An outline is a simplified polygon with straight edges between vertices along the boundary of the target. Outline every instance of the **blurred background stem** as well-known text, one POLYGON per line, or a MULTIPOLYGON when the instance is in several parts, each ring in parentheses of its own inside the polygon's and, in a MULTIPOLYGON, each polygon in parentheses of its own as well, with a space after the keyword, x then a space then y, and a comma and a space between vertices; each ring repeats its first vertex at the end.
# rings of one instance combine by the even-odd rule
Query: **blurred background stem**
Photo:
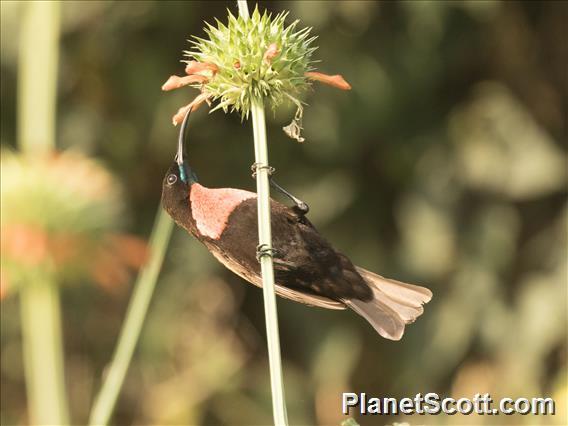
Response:
POLYGON ((147 313, 148 308, 163 261, 173 228, 173 222, 160 205, 149 243, 150 257, 148 262, 139 274, 123 325, 111 364, 107 372, 101 389, 95 400, 90 418, 90 425, 105 425, 109 422, 121 389, 147 313))
POLYGON ((24 355, 30 424, 43 424, 60 425, 69 423, 67 404, 64 383, 64 370, 61 329, 60 301, 57 283, 48 278, 48 274, 41 275, 37 274, 35 279, 23 286, 20 294, 22 331, 24 355))
MULTIPOLYGON (((28 404, 29 423, 61 425, 69 422, 68 411, 64 380, 64 369, 59 292, 57 283, 44 271, 39 269, 31 274, 30 282, 23 286, 21 292, 21 308, 22 334, 28 404)), ((20 35, 18 74, 18 139, 20 148, 31 155, 47 155, 55 149, 55 128, 57 75, 59 31, 59 10, 60 6, 58 2, 30 2, 23 5, 20 35)))
POLYGON ((34 2, 23 3, 20 36, 18 71, 18 137, 20 148, 30 154, 35 155, 50 153, 55 147, 56 100, 57 72, 59 53, 59 2, 34 2))
MULTIPOLYGON (((287 420, 281 358, 277 311, 274 278, 273 261, 270 255, 260 257, 261 272, 263 284, 263 294, 266 326, 270 373, 274 424, 279 425, 288 425, 287 420)), ((272 247, 270 209, 270 193, 268 169, 269 164, 268 159, 266 124, 263 99, 254 99, 251 108, 254 140, 255 162, 258 166, 256 170, 256 178, 258 201, 258 224, 259 246, 270 253, 272 247)), ((239 15, 244 19, 249 19, 247 0, 238 0, 239 15)))

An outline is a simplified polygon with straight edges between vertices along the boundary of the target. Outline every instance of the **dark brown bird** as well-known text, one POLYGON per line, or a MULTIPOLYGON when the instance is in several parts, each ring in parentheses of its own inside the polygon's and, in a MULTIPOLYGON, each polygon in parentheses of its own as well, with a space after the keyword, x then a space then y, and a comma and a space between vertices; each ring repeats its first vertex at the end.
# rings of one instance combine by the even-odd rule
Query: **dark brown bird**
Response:
MULTIPOLYGON (((405 325, 412 322, 423 313, 423 305, 432 298, 430 289, 385 278, 354 265, 345 255, 335 250, 306 217, 307 205, 276 185, 277 189, 283 192, 297 204, 291 208, 271 199, 271 219, 276 293, 281 296, 308 305, 331 309, 343 309, 350 308, 362 316, 386 339, 398 340, 402 337, 405 325)), ((163 207, 177 224, 197 238, 224 266, 252 284, 261 287, 260 265, 257 259, 257 197, 255 193, 239 189, 225 188, 207 188, 199 184, 195 175, 185 160, 184 138, 188 123, 189 112, 181 125, 176 160, 169 169, 163 181, 162 199, 163 207)))

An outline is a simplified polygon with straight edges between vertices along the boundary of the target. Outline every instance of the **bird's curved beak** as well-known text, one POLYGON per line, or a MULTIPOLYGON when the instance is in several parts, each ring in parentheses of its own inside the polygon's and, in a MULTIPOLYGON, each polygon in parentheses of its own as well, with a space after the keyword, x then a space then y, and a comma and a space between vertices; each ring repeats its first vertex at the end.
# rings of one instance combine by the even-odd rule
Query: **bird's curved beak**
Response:
POLYGON ((191 171, 188 166, 186 162, 185 153, 185 136, 189 121, 189 117, 191 112, 191 108, 189 108, 183 120, 180 130, 178 138, 178 147, 176 155, 175 160, 179 168, 180 177, 184 183, 189 183, 192 176, 191 171))

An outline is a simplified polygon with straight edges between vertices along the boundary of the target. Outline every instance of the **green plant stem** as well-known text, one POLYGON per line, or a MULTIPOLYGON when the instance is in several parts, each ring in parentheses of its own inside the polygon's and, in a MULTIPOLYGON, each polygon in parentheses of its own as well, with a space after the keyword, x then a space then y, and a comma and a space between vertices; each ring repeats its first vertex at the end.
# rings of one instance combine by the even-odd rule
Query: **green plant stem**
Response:
POLYGON ((61 330, 60 303, 57 283, 49 278, 49 274, 45 273, 35 277, 33 281, 22 287, 20 294, 22 331, 23 345, 30 424, 40 424, 63 425, 69 422, 63 375, 64 368, 61 330))
MULTIPOLYGON (((285 402, 278 323, 274 278, 273 261, 272 256, 262 256, 260 260, 263 285, 263 293, 268 349, 274 421, 275 425, 287 425, 287 416, 285 402)), ((257 168, 256 180, 257 188, 259 245, 268 250, 272 249, 270 209, 270 193, 268 175, 268 162, 267 139, 263 100, 255 99, 252 104, 251 112, 252 116, 256 164, 267 167, 257 168)))
POLYGON ((36 1, 23 4, 19 46, 18 69, 18 137, 20 148, 29 154, 38 155, 49 153, 55 148, 55 129, 57 72, 59 52, 59 2, 53 1, 36 1))
MULTIPOLYGON (((269 362, 274 423, 278 426, 284 426, 288 424, 287 417, 283 379, 278 323, 274 277, 273 260, 271 256, 262 256, 260 259, 262 280, 269 362)), ((254 139, 255 161, 258 166, 256 175, 259 245, 268 251, 272 250, 270 199, 270 193, 268 169, 268 153, 264 105, 262 99, 254 99, 251 106, 254 139)), ((247 0, 238 0, 239 14, 245 19, 249 18, 247 0)))
POLYGON ((124 324, 120 334, 117 346, 100 391, 95 400, 89 421, 90 425, 105 425, 109 422, 135 349, 164 258, 173 228, 173 222, 164 210, 160 206, 149 242, 150 258, 145 267, 141 270, 134 288, 133 294, 128 307, 124 324))
MULTIPOLYGON (((63 425, 69 422, 68 407, 65 389, 63 343, 61 328, 61 311, 58 285, 47 271, 37 268, 30 268, 29 280, 21 289, 20 296, 21 322, 29 422, 31 424, 42 424, 63 425)), ((46 155, 55 149, 55 127, 59 26, 59 10, 60 6, 58 2, 30 2, 23 5, 20 33, 18 64, 18 143, 22 151, 30 155, 46 155)))
POLYGON ((248 7, 247 0, 237 0, 237 3, 240 16, 244 19, 248 19, 249 17, 249 11, 248 7))

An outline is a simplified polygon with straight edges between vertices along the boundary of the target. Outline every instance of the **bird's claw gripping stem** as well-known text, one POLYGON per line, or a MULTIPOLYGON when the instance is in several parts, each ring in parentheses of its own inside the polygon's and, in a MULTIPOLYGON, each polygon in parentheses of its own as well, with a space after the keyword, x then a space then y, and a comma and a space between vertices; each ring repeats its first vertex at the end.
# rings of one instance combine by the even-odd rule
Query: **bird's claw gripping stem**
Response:
POLYGON ((259 170, 266 169, 270 180, 272 175, 272 174, 276 172, 276 170, 274 167, 264 164, 258 163, 254 163, 251 165, 252 177, 255 179, 259 170))
POLYGON ((281 254, 280 250, 273 248, 268 247, 268 244, 259 244, 256 248, 256 260, 260 262, 260 258, 261 259, 265 256, 275 257, 279 257, 281 254))
POLYGON ((270 185, 274 188, 279 192, 284 195, 292 201, 295 205, 296 210, 302 215, 306 215, 309 211, 309 205, 293 195, 278 184, 275 181, 272 177, 272 174, 276 171, 274 167, 257 163, 254 163, 251 167, 252 172, 252 177, 255 178, 258 170, 263 169, 267 169, 270 185))

